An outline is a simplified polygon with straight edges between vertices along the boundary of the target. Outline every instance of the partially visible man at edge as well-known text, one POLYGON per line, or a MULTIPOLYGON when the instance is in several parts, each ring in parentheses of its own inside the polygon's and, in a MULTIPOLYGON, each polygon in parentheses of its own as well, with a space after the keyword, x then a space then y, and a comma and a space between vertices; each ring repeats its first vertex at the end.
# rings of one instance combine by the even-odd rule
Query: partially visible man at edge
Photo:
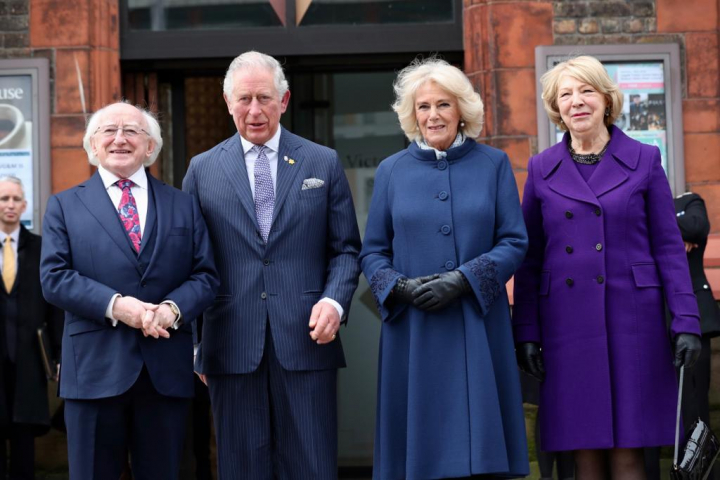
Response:
POLYGON ((27 230, 21 223, 21 218, 27 207, 27 201, 21 180, 13 176, 2 176, 0 180, 0 228, 3 238, 3 253, 0 257, 3 284, 0 288, 0 363, 0 438, 4 439, 0 451, 0 479, 34 480, 35 437, 46 433, 49 429, 50 421, 48 399, 48 383, 37 334, 37 329, 45 327, 45 333, 52 349, 46 352, 55 363, 59 361, 62 326, 62 311, 47 303, 43 297, 40 282, 39 267, 41 252, 41 238, 27 230), (9 440, 9 466, 7 460, 5 439, 9 440))
POLYGON ((177 480, 179 460, 183 445, 187 412, 193 392, 192 321, 213 301, 218 284, 208 233, 196 201, 190 196, 155 179, 142 167, 154 163, 163 145, 159 125, 150 113, 125 103, 115 103, 97 111, 88 122, 83 144, 91 164, 98 165, 98 171, 88 180, 49 199, 43 226, 43 248, 40 268, 44 295, 48 301, 66 310, 60 389, 60 396, 66 400, 65 415, 67 428, 70 477, 74 480, 119 479, 129 454, 135 480, 177 480))
POLYGON ((239 133, 192 159, 182 188, 197 198, 208 225, 216 256, 222 286, 214 304, 206 311, 196 369, 209 386, 217 437, 219 479, 224 480, 310 479, 331 480, 337 479, 337 413, 336 396, 337 368, 346 366, 338 332, 358 283, 360 239, 349 184, 336 152, 292 134, 278 124, 289 103, 290 91, 280 64, 272 57, 253 51, 238 56, 230 65, 224 81, 224 98, 239 133))

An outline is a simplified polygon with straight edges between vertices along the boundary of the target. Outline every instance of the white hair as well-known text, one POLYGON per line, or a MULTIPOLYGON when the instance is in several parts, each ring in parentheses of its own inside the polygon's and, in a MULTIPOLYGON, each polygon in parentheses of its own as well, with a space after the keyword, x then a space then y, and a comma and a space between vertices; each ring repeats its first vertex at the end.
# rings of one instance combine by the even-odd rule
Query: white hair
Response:
POLYGON ((162 148, 163 144, 160 125, 152 113, 140 107, 131 104, 128 102, 124 101, 108 105, 100 109, 93 114, 88 121, 83 139, 83 147, 87 154, 89 163, 94 166, 99 165, 99 160, 94 153, 91 144, 91 139, 100 126, 100 123, 109 108, 118 105, 130 105, 137 109, 142 115, 147 125, 147 132, 156 146, 148 158, 143 162, 143 166, 148 167, 156 161, 162 148))
POLYGON ((17 185, 21 188, 23 199, 25 199, 25 193, 23 184, 20 178, 17 177, 13 175, 4 175, 0 176, 0 182, 8 182, 13 183, 17 185))
POLYGON ((289 88, 281 65, 276 59, 268 55, 255 51, 249 51, 240 55, 233 60, 229 66, 223 84, 223 92, 228 99, 232 96, 233 86, 233 76, 236 71, 241 70, 249 70, 259 68, 271 71, 273 74, 275 88, 281 100, 289 88))

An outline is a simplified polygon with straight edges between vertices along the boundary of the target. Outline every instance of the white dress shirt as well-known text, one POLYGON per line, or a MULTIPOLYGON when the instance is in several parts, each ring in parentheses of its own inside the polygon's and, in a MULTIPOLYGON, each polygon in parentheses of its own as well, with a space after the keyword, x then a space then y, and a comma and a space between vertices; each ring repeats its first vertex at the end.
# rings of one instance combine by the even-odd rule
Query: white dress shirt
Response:
MULTIPOLYGON (((270 140, 264 144, 266 156, 269 162, 273 185, 273 189, 277 194, 277 178, 279 151, 279 146, 281 131, 279 127, 276 132, 270 140)), ((248 178, 253 197, 255 197, 255 180, 254 171, 258 153, 251 149, 256 145, 243 138, 240 135, 248 178)), ((342 321, 344 310, 338 302, 328 297, 325 297, 320 300, 331 304, 337 311, 342 321)))

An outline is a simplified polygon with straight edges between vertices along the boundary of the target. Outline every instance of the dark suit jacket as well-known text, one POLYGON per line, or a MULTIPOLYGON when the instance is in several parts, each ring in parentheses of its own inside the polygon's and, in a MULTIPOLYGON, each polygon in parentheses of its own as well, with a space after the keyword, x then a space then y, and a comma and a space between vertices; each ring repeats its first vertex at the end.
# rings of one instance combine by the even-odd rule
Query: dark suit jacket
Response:
POLYGON ((217 276, 206 226, 197 204, 192 197, 149 176, 149 207, 140 255, 136 255, 99 175, 95 173, 88 181, 52 197, 48 203, 43 225, 43 251, 41 269, 43 292, 48 301, 66 310, 60 390, 60 396, 71 399, 92 399, 119 395, 132 386, 145 365, 157 391, 166 396, 189 397, 193 394, 191 321, 212 302, 217 288, 217 276), (172 331, 169 339, 145 338, 139 329, 133 329, 122 323, 113 328, 105 318, 106 307, 115 292, 155 304, 169 298, 179 306, 185 323, 178 331, 172 331), (153 234, 156 241, 146 242, 153 234))
POLYGON ((322 297, 329 297, 338 302, 347 313, 358 281, 359 271, 358 258, 360 239, 350 190, 344 171, 335 151, 303 139, 283 129, 280 138, 275 207, 267 246, 260 237, 240 136, 235 135, 212 149, 193 158, 182 188, 197 198, 210 232, 221 282, 220 291, 215 301, 204 314, 202 341, 195 369, 204 374, 235 374, 252 372, 257 368, 263 355, 266 325, 269 321, 277 357, 284 368, 290 370, 313 370, 337 368, 346 365, 340 339, 325 345, 318 345, 310 338, 308 324, 312 306, 322 297), (304 179, 320 178, 324 183, 320 188, 302 189, 304 179))
POLYGON ((5 358, 6 350, 6 322, 12 322, 16 325, 15 346, 16 355, 15 368, 16 381, 12 408, 6 404, 6 386, 4 375, 0 372, 0 387, 3 392, 0 396, 0 423, 5 424, 9 421, 15 423, 30 424, 38 427, 37 432, 46 431, 50 423, 47 389, 48 384, 43 366, 37 333, 37 329, 46 324, 49 337, 54 348, 51 354, 59 362, 62 331, 62 311, 47 303, 43 297, 40 283, 39 268, 41 252, 41 237, 31 233, 21 225, 18 246, 18 267, 16 280, 9 295, 0 285, 0 311, 3 316, 0 326, 2 329, 0 351, 4 353, 0 358, 5 358), (8 410, 14 414, 11 419, 7 417, 8 410))
POLYGON ((697 244, 699 248, 694 248, 687 256, 693 288, 696 296, 700 313, 702 335, 713 337, 720 335, 720 310, 713 296, 711 288, 705 274, 703 263, 704 254, 707 244, 708 235, 710 231, 710 225, 704 201, 699 195, 692 193, 687 193, 678 197, 674 201, 678 224, 684 241, 697 244))

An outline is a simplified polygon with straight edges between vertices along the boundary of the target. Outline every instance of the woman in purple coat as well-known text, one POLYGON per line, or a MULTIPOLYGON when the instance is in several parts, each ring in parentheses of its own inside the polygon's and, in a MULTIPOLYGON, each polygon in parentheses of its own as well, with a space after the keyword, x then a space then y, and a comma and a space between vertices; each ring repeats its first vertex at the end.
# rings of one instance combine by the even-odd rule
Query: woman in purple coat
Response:
POLYGON ((675 365, 692 366, 700 352, 699 317, 682 239, 676 223, 673 200, 657 147, 645 145, 630 138, 612 124, 622 111, 623 95, 597 59, 583 55, 559 64, 541 78, 544 106, 551 120, 567 133, 561 142, 530 159, 522 206, 529 237, 529 251, 515 278, 515 307, 513 324, 519 367, 542 381, 540 401, 541 449, 548 451, 575 450, 577 479, 592 479, 644 479, 642 447, 673 444, 677 388, 672 352, 675 348, 675 365), (667 336, 663 298, 672 314, 671 337, 667 336))

